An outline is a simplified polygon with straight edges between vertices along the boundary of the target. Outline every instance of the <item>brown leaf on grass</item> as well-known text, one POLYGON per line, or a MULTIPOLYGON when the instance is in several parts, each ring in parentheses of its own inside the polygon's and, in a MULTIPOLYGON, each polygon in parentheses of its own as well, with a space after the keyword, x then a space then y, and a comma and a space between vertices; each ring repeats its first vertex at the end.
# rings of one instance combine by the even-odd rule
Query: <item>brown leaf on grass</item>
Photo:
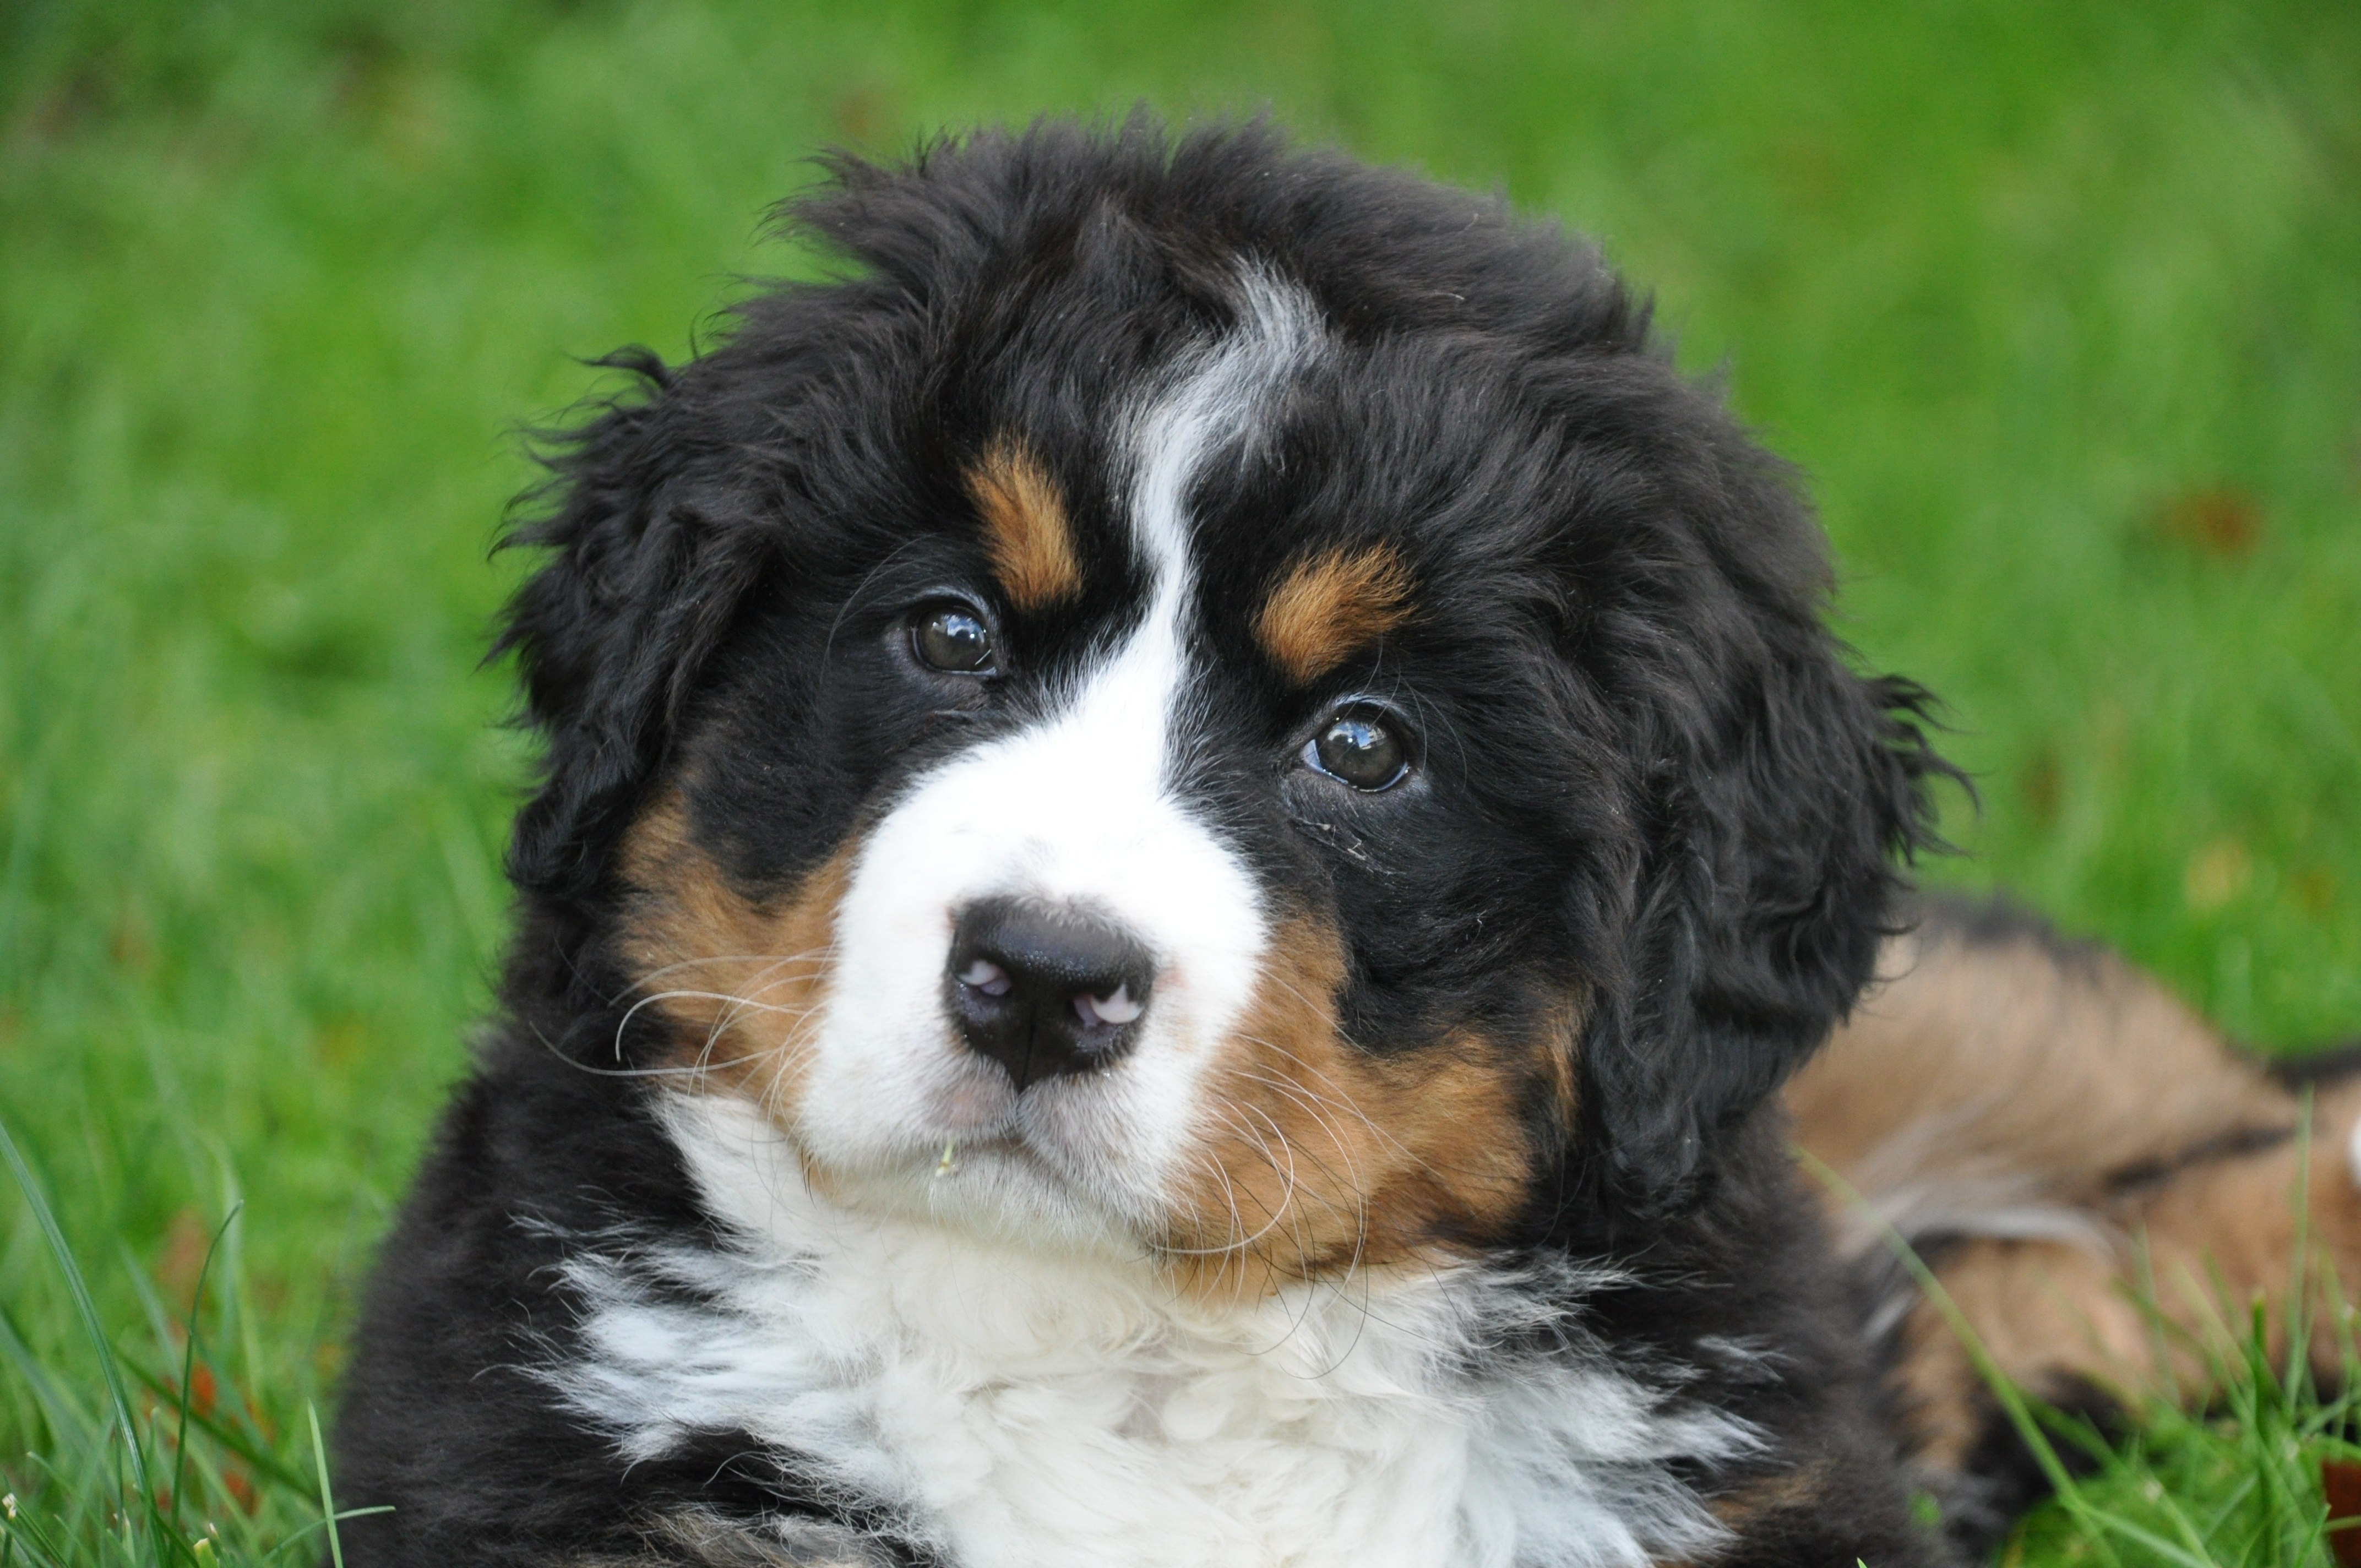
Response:
POLYGON ((2333 913, 2337 902, 2337 885, 2334 874, 2325 869, 2312 868, 2297 874, 2293 884, 2300 903, 2307 914, 2316 917, 2325 916, 2333 913))
POLYGON ((2020 780, 2022 796, 2028 814, 2037 825, 2046 828, 2054 825, 2059 816, 2064 793, 2062 771, 2056 751, 2045 742, 2021 772, 2020 780))
POLYGON ((316 1058, 323 1066, 336 1069, 348 1068, 362 1058, 368 1052, 369 1037, 366 1020, 354 1014, 339 1014, 324 1021, 319 1027, 313 1038, 313 1048, 316 1058))
POLYGON ((873 145, 894 126, 896 115, 885 93, 873 84, 856 84, 839 94, 831 107, 830 117, 838 136, 855 145, 873 145))
POLYGON ((2184 894, 2190 909, 2202 914, 2216 912, 2231 904, 2247 890, 2253 881, 2255 867, 2251 852, 2235 838, 2223 838, 2204 846, 2192 856, 2184 872, 2184 894))
POLYGON ((2167 540, 2220 558, 2239 558, 2250 554, 2263 540, 2264 521, 2260 505, 2246 492, 2224 487, 2189 491, 2168 501, 2156 515, 2156 531, 2167 540))
POLYGON ((145 914, 135 905, 126 905, 120 912, 110 935, 109 948, 111 958, 118 967, 136 976, 145 977, 154 970, 157 955, 154 940, 145 914))
POLYGON ((213 1230, 193 1207, 183 1207, 170 1220, 153 1274, 167 1300, 179 1310, 185 1310, 193 1299, 201 1274, 213 1241, 213 1230))
MULTIPOLYGON (((2332 1526, 2340 1520, 2361 1520, 2361 1462, 2324 1458, 2321 1464, 2322 1485, 2332 1526)), ((2327 1538, 2338 1568, 2361 1568, 2361 1523, 2353 1528, 2333 1529, 2327 1538)))

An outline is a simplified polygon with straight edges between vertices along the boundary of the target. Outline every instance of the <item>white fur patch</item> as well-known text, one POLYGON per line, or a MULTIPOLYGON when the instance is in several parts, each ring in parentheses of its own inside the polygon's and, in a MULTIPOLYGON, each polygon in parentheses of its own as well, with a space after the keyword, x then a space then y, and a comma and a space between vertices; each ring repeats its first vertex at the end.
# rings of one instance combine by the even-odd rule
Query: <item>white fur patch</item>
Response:
MULTIPOLYGON (((1310 1288, 1221 1310, 1178 1301, 1148 1263, 1010 1244, 920 1221, 853 1215, 811 1195, 786 1139, 749 1106, 727 1097, 668 1097, 666 1124, 730 1242, 720 1252, 643 1245, 577 1252, 564 1272, 584 1304, 581 1356, 542 1372, 569 1408, 609 1434, 627 1459, 650 1460, 697 1431, 741 1431, 796 1453, 843 1486, 903 1511, 913 1532, 964 1568, 1510 1567, 1622 1568, 1711 1552, 1725 1537, 1665 1462, 1730 1458, 1756 1445, 1738 1421, 1631 1378, 1534 1285, 1473 1269, 1310 1288), (1500 1348, 1512 1331, 1546 1325, 1549 1355, 1500 1348), (662 1299, 653 1281, 689 1287, 709 1304, 662 1299)), ((1546 1282, 1553 1301, 1605 1281, 1572 1276, 1546 1282)))
POLYGON ((1037 726, 957 755, 919 782, 867 838, 838 913, 833 977, 792 1122, 800 1145, 878 1205, 1008 1234, 1127 1250, 1138 1231, 1156 1227, 1194 1151, 1196 1088, 1256 989, 1267 936, 1260 895, 1245 865, 1170 786, 1190 697, 1191 488, 1209 462, 1250 449, 1257 411, 1317 350, 1321 330, 1311 302, 1273 280, 1247 275, 1242 324, 1224 339, 1185 356, 1124 427, 1133 538, 1152 586, 1145 613, 1037 726), (942 1006, 941 980, 958 914, 977 900, 1007 895, 1081 906, 1122 924, 1156 956, 1159 972, 1132 1051, 1111 1069, 1038 1084, 1020 1097, 999 1067, 965 1050, 942 1006))

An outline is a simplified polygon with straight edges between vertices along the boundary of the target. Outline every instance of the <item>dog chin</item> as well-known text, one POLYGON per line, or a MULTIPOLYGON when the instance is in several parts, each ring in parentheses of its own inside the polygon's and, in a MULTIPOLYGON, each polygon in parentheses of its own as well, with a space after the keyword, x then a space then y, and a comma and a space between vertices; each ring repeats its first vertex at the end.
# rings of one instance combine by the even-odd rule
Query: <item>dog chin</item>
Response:
POLYGON ((1027 1136, 1016 1135, 969 1143, 949 1141, 933 1151, 888 1164, 870 1163, 845 1170, 820 1164, 822 1192, 835 1206, 866 1214, 921 1223, 998 1243, 1118 1258, 1138 1258, 1146 1249, 1140 1223, 1111 1204, 1089 1184, 1075 1181, 1027 1136))
POLYGON ((969 1234, 1029 1245, 1137 1258, 1163 1226, 1161 1206, 1126 1151, 1127 1141, 1097 1083, 1045 1084, 1020 1097, 996 1070, 982 1071, 959 1059, 924 1097, 926 1110, 844 1146, 840 1139, 807 1133, 794 1138, 829 1200, 849 1210, 931 1223, 969 1234))

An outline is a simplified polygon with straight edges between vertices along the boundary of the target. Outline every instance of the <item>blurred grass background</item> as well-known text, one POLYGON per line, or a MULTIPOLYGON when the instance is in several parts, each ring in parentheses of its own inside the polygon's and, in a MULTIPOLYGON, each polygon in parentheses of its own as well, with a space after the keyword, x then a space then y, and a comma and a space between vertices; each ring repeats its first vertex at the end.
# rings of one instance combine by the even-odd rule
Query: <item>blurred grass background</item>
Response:
MULTIPOLYGON (((746 276, 811 265, 759 236, 764 205, 807 181, 820 144, 893 154, 935 128, 1148 102, 1177 115, 1268 107, 1307 137, 1486 188, 1593 234, 1657 297, 1686 366, 1726 374, 1738 407, 1808 474, 1845 569, 1842 627, 1871 663, 1916 674, 1946 696, 1986 806, 1950 823, 1973 857, 1936 875, 2011 887, 2070 927, 2114 940, 2242 1036, 2287 1048, 2361 1034, 2361 12, 2351 1, 1679 0, 1058 4, 249 0, 211 5, 0 1, 0 1112, 39 1168, 112 1336, 162 1364, 214 1232, 242 1197, 209 1293, 218 1355, 273 1442, 332 1388, 354 1285, 482 1007, 505 914, 497 850, 526 764, 502 672, 478 669, 486 621, 522 564, 485 559, 506 499, 530 478, 514 433, 598 384, 577 358, 635 339, 678 356, 746 276)), ((0 1222, 0 1472, 38 1492, 93 1364, 27 1208, 5 1189, 0 1222)))

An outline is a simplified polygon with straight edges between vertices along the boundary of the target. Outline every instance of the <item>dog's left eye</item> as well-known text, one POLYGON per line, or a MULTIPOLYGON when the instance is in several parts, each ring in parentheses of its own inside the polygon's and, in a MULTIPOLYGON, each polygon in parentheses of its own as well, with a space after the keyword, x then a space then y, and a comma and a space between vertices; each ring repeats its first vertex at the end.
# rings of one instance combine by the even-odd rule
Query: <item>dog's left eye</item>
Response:
POLYGON ((1355 708, 1337 714, 1306 745, 1301 758, 1309 768, 1334 778, 1355 789, 1371 793, 1387 790, 1400 783, 1411 772, 1410 745, 1390 717, 1371 709, 1355 708))
POLYGON ((911 626, 912 648, 922 663, 943 672, 988 676, 997 673, 997 653, 992 630, 979 616, 961 605, 938 604, 922 608, 913 615, 911 626))

